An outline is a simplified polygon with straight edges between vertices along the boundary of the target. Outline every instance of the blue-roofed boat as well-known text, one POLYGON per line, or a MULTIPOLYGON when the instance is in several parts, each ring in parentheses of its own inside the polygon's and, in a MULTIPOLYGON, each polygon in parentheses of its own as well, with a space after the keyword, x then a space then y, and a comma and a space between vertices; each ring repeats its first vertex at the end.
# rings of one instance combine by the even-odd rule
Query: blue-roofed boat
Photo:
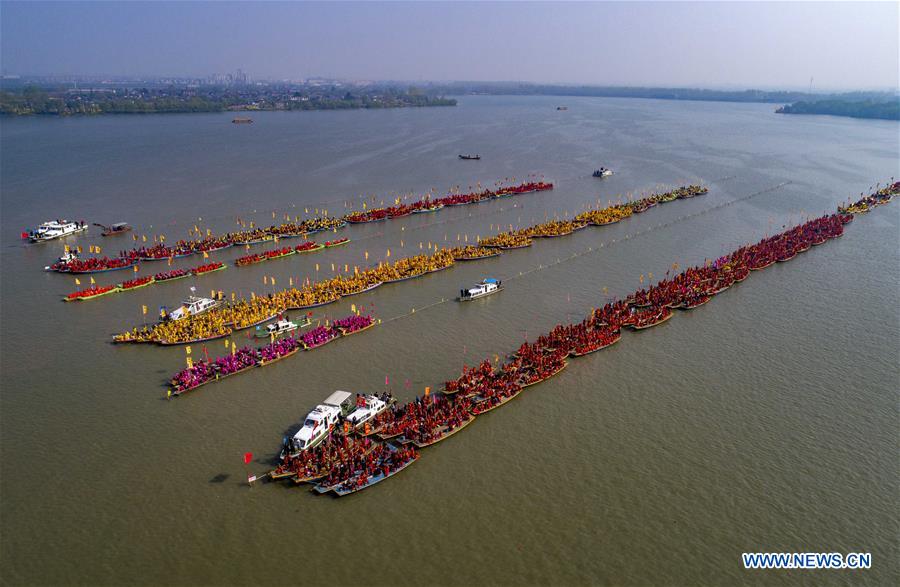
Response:
POLYGON ((460 295, 458 299, 460 302, 469 301, 497 293, 503 289, 502 282, 494 278, 487 278, 473 287, 466 289, 460 290, 460 295))

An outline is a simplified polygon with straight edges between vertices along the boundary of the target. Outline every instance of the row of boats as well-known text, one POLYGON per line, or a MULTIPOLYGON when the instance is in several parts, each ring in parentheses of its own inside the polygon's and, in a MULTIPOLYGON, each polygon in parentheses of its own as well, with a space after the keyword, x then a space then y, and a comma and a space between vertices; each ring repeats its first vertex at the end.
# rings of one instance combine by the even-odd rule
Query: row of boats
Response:
POLYGON ((413 214, 431 213, 440 210, 446 206, 458 206, 478 203, 488 200, 554 189, 551 182, 535 181, 537 182, 527 182, 514 186, 503 187, 493 190, 487 189, 477 192, 462 194, 453 194, 440 198, 430 198, 426 197, 410 204, 404 204, 398 203, 394 206, 374 208, 375 209, 352 212, 344 216, 344 220, 353 224, 366 223, 403 217, 413 214))
POLYGON ((178 269, 160 272, 150 276, 139 277, 111 285, 102 285, 92 284, 87 288, 67 294, 62 300, 66 301, 85 301, 113 293, 131 291, 155 284, 173 281, 190 277, 196 277, 224 270, 228 267, 225 263, 218 262, 204 264, 190 269, 178 269))
MULTIPOLYGON (((365 292, 385 284, 409 280, 449 268, 458 260, 476 260, 496 256, 502 248, 519 248, 512 246, 500 246, 481 240, 477 248, 471 245, 449 249, 439 249, 431 254, 404 258, 392 263, 380 263, 375 267, 354 270, 331 278, 280 291, 264 297, 252 297, 178 323, 165 323, 134 328, 115 336, 115 342, 149 342, 161 344, 182 344, 205 341, 230 335, 234 331, 252 327, 271 320, 277 315, 289 310, 301 310, 330 304, 344 297, 365 292)), ((706 193, 708 188, 700 186, 687 186, 662 194, 655 194, 634 202, 608 207, 623 218, 635 213, 644 211, 655 205, 706 193)), ((531 239, 543 236, 563 236, 590 225, 591 221, 554 221, 518 231, 516 235, 529 240, 525 246, 530 246, 531 239)))
MULTIPOLYGON (((339 338, 349 336, 366 330, 376 325, 378 321, 370 315, 354 314, 316 327, 301 335, 294 335, 276 339, 278 335, 297 330, 301 326, 284 318, 264 331, 271 339, 271 343, 255 348, 247 346, 238 349, 232 342, 231 353, 211 360, 209 358, 188 362, 188 366, 171 377, 168 397, 177 396, 187 393, 205 385, 259 367, 264 367, 302 351, 314 350, 339 338)), ((307 325, 311 324, 307 316, 300 324, 307 325)))
MULTIPOLYGON (((98 257, 69 263, 62 259, 48 269, 65 273, 93 273, 126 269, 139 262, 161 261, 201 254, 205 257, 209 254, 235 246, 247 246, 265 243, 276 243, 281 239, 304 237, 323 231, 335 231, 351 223, 356 224, 401 217, 416 213, 436 212, 444 207, 473 204, 492 199, 553 189, 553 183, 538 181, 529 181, 516 185, 462 194, 453 194, 440 198, 423 197, 413 203, 353 212, 338 218, 327 216, 323 211, 322 215, 301 221, 290 221, 266 228, 256 227, 250 222, 250 228, 221 235, 208 234, 195 240, 180 240, 172 244, 167 244, 163 236, 154 244, 120 252, 118 257, 98 257)), ((53 220, 30 232, 23 232, 23 237, 35 240, 49 240, 87 230, 87 224, 53 220)), ((336 239, 329 246, 338 246, 350 240, 336 239)), ((315 245, 300 245, 314 250, 315 245)), ((138 241, 138 236, 133 234, 134 241, 138 241)))
MULTIPOLYGON (((45 267, 45 270, 69 274, 90 274, 121 270, 137 266, 141 261, 154 260, 167 260, 171 263, 171 259, 188 256, 187 254, 174 254, 170 257, 162 256, 147 257, 147 249, 132 251, 124 251, 117 257, 96 257, 80 258, 77 251, 68 250, 52 265, 45 267)), ((240 257, 235 260, 235 266, 246 266, 294 254, 313 252, 329 248, 337 247, 349 243, 351 239, 344 237, 320 243, 313 241, 306 241, 292 247, 288 247, 240 257)), ((160 254, 168 250, 164 245, 157 245, 154 249, 160 254)), ((203 251, 204 258, 208 258, 208 251, 203 251)))
MULTIPOLYGON (((284 441, 279 465, 268 474, 270 478, 312 484, 315 492, 343 496, 372 486, 404 469, 419 458, 418 450, 445 440, 472 422, 476 417, 501 406, 518 396, 524 389, 546 380, 565 369, 569 358, 584 356, 606 348, 620 341, 623 329, 645 330, 671 320, 675 310, 689 311, 706 303, 714 296, 745 280, 752 272, 793 259, 796 255, 840 236, 853 217, 842 208, 841 212, 814 219, 697 267, 692 267, 595 310, 579 324, 559 325, 533 342, 525 342, 502 364, 495 365, 488 358, 472 369, 464 368, 461 377, 445 382, 442 394, 426 395, 403 405, 383 401, 363 425, 347 422, 346 391, 334 394, 307 417, 299 433, 284 441), (391 458, 401 450, 402 458, 391 458)), ((883 204, 900 192, 900 184, 893 184, 878 200, 883 204)), ((356 407, 365 404, 376 396, 358 396, 356 407)))
POLYGON ((688 185, 664 193, 654 194, 628 202, 586 211, 569 220, 554 220, 521 229, 507 231, 479 241, 479 246, 505 250, 529 247, 535 238, 553 238, 571 235, 575 232, 588 226, 603 226, 616 223, 635 214, 642 213, 657 205, 690 198, 708 193, 708 188, 700 185, 688 185))

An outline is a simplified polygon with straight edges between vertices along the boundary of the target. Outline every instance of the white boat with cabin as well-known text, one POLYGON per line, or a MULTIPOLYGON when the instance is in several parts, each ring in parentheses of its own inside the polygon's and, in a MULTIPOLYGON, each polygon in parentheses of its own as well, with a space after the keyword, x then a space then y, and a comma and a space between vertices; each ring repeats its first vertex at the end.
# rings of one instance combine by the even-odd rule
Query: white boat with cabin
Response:
POLYGON ((469 301, 490 295, 501 291, 503 288, 501 281, 493 278, 487 278, 472 288, 460 290, 459 301, 469 301))
POLYGON ((320 404, 315 407, 307 416, 301 429, 290 438, 286 439, 281 454, 282 459, 289 455, 294 455, 317 446, 337 424, 341 417, 349 411, 351 393, 338 390, 333 393, 320 404))
POLYGON ((43 223, 35 229, 28 233, 28 237, 31 242, 43 242, 64 237, 81 232, 85 231, 89 228, 85 222, 74 222, 66 220, 54 220, 43 223))
POLYGON ((194 296, 189 296, 187 300, 183 301, 180 307, 166 314, 165 320, 179 320, 189 316, 194 316, 207 311, 219 305, 221 303, 211 298, 207 298, 194 296))
POLYGON ((358 430, 365 426, 366 423, 373 421, 376 417, 387 409, 394 399, 388 395, 381 397, 371 394, 357 396, 357 402, 356 406, 350 414, 346 418, 354 430, 358 430))

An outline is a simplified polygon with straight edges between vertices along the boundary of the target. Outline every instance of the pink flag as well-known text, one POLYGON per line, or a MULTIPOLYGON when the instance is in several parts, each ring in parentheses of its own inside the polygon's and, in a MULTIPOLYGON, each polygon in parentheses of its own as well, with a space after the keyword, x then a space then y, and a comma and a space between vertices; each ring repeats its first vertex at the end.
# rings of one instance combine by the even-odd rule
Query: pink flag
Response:
POLYGON ((385 384, 386 386, 389 385, 389 378, 387 374, 385 377, 385 384))

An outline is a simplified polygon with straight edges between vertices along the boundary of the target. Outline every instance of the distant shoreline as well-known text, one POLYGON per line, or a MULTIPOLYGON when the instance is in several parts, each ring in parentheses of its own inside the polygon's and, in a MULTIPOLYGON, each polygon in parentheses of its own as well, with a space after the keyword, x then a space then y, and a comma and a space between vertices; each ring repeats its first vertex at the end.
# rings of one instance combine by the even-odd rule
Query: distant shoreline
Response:
POLYGON ((779 114, 824 115, 847 117, 862 119, 887 120, 900 120, 900 100, 885 101, 881 102, 867 101, 824 100, 812 102, 802 101, 780 107, 775 112, 779 114))

